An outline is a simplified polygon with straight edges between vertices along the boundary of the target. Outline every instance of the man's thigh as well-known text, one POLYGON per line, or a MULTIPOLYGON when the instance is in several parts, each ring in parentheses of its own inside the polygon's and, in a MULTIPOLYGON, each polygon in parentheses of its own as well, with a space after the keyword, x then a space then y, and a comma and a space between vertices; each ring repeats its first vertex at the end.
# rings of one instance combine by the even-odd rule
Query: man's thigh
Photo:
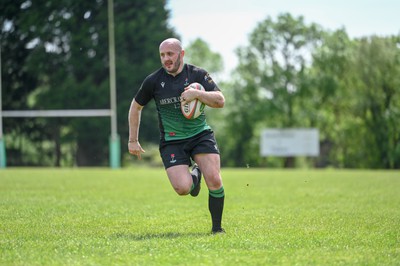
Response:
POLYGON ((187 166, 191 164, 190 159, 190 155, 184 148, 185 144, 183 143, 170 143, 172 144, 167 144, 160 147, 160 155, 162 159, 165 169, 167 169, 174 166, 181 165, 185 165, 187 166))
POLYGON ((166 170, 168 177, 172 186, 177 193, 181 195, 185 195, 189 193, 192 185, 192 179, 191 175, 188 170, 188 166, 186 165, 178 165, 167 168, 166 170))

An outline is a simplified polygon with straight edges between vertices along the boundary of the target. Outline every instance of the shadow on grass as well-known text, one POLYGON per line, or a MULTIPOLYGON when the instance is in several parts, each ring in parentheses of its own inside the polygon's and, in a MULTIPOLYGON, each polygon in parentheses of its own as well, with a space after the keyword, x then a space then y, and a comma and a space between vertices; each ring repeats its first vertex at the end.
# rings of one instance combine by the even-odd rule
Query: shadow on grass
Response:
POLYGON ((123 239, 137 241, 147 240, 154 239, 173 239, 183 237, 202 237, 207 236, 212 234, 204 233, 199 233, 201 232, 195 233, 191 232, 187 233, 171 232, 166 232, 164 233, 141 233, 143 234, 136 233, 138 234, 132 233, 118 233, 111 235, 111 238, 118 239, 123 239))

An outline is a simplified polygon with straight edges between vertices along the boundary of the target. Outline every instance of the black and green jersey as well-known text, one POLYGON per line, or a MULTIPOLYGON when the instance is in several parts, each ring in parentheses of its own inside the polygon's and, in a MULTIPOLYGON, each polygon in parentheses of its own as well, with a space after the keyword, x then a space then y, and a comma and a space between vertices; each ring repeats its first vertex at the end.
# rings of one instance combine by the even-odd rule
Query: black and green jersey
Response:
POLYGON ((185 64, 183 70, 175 77, 169 74, 162 68, 146 77, 135 97, 136 102, 143 106, 147 104, 151 99, 155 100, 159 118, 160 138, 165 141, 178 140, 189 138, 205 130, 211 129, 207 123, 204 112, 198 118, 189 120, 184 117, 181 111, 180 104, 180 95, 189 84, 196 82, 202 84, 206 91, 219 91, 219 89, 210 76, 205 70, 189 64, 185 64))

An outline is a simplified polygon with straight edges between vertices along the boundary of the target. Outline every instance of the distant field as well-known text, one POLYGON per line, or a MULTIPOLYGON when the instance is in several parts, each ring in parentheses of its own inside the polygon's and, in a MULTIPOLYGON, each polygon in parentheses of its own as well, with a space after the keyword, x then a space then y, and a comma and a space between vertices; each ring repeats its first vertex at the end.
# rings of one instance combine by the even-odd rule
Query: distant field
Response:
POLYGON ((400 171, 299 170, 222 169, 226 194, 223 226, 228 234, 214 236, 210 234, 210 221, 207 203, 208 194, 205 185, 197 198, 177 196, 171 187, 162 169, 148 169, 144 168, 119 170, 97 169, 10 169, 0 170, 0 265, 400 265, 400 171))

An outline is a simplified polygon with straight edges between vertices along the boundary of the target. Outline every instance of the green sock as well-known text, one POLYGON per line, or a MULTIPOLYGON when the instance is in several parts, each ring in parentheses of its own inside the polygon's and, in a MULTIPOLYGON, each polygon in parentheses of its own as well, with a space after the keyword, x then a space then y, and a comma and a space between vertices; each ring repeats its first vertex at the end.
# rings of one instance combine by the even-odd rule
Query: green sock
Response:
POLYGON ((224 193, 224 188, 223 185, 220 189, 216 190, 209 190, 209 210, 211 215, 212 223, 212 230, 215 231, 222 228, 221 227, 222 215, 223 211, 225 194, 224 193))

